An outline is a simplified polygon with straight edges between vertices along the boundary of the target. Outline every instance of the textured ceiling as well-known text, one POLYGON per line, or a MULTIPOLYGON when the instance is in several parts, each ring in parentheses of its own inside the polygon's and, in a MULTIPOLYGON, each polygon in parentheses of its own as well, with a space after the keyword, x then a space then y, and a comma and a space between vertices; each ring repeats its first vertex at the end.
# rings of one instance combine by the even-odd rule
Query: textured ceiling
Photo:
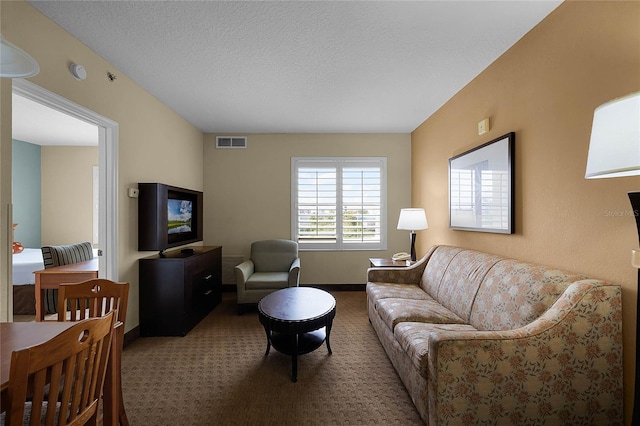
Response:
POLYGON ((18 140, 39 145, 74 146, 98 146, 98 127, 75 118, 14 93, 12 99, 12 138, 18 140))
MULTIPOLYGON (((205 133, 407 133, 413 130, 559 5, 561 1, 388 1, 326 2, 298 1, 276 2, 252 1, 29 1, 28 2, 205 133)), ((88 69, 89 75, 105 71, 88 69)))

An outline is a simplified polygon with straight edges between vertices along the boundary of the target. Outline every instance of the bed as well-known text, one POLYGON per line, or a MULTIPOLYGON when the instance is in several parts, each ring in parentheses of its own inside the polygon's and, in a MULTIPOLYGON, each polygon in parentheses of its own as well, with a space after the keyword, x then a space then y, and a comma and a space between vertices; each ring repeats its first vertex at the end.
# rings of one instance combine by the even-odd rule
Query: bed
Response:
POLYGON ((34 271, 43 270, 44 266, 41 248, 25 248, 22 252, 12 255, 13 263, 13 311, 14 315, 35 315, 35 278, 34 271))

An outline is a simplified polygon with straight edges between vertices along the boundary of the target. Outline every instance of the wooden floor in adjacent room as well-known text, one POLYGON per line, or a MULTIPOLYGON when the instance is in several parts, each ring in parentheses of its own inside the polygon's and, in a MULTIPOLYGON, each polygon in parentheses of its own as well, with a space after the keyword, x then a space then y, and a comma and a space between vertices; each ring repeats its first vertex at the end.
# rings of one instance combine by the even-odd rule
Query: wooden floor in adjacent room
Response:
POLYGON ((336 291, 337 311, 331 334, 332 355, 328 354, 325 344, 312 353, 298 357, 298 382, 291 383, 291 358, 272 350, 265 358, 266 336, 255 309, 238 317, 234 295, 225 293, 221 304, 185 337, 166 337, 138 338, 124 349, 122 363, 123 393, 130 425, 160 426, 197 425, 422 425, 420 418, 368 321, 366 310, 366 294, 362 291, 336 291))

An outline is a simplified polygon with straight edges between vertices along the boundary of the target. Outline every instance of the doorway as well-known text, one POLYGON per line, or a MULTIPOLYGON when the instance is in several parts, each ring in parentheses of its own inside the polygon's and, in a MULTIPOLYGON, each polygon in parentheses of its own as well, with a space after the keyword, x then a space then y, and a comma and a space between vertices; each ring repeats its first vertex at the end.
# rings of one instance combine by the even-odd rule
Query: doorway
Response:
POLYGON ((118 123, 100 115, 80 105, 74 103, 54 93, 23 79, 13 79, 12 88, 13 92, 25 98, 90 124, 95 125, 98 129, 98 153, 99 157, 98 176, 98 225, 98 237, 101 254, 99 258, 99 277, 118 281, 118 264, 117 227, 118 207, 117 201, 118 149, 118 123))

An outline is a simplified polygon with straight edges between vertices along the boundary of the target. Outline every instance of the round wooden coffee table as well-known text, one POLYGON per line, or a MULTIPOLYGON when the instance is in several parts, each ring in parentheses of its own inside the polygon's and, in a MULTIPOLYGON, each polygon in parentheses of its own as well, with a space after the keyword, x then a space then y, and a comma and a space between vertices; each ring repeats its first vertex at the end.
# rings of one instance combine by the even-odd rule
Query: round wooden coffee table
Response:
POLYGON ((336 303, 334 297, 326 291, 310 287, 292 287, 279 290, 264 297, 258 304, 259 318, 260 322, 264 327, 267 337, 266 357, 272 345, 279 352, 292 356, 292 381, 297 382, 297 356, 311 352, 321 346, 325 340, 329 354, 333 353, 330 346, 330 333, 336 310, 336 303))

